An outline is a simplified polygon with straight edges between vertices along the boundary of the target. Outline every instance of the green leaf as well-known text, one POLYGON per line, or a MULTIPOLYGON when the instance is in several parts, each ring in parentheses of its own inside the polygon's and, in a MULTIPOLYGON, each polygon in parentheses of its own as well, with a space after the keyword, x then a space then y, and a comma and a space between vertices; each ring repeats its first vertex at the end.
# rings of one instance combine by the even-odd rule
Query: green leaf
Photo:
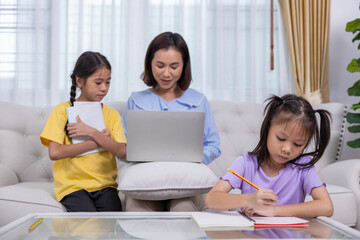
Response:
POLYGON ((350 123, 360 123, 360 113, 354 113, 348 112, 346 116, 347 122, 350 123))
POLYGON ((360 33, 358 33, 352 40, 352 42, 355 42, 356 40, 360 40, 360 33))
POLYGON ((360 96, 360 80, 356 81, 358 82, 355 82, 353 86, 349 88, 348 88, 347 92, 349 96, 360 96))
POLYGON ((359 62, 360 59, 352 59, 352 61, 348 64, 347 69, 348 72, 352 73, 356 72, 360 72, 360 63, 359 65, 360 60, 359 62))
POLYGON ((354 148, 360 148, 360 138, 352 141, 348 141, 347 144, 349 147, 354 148))
POLYGON ((360 18, 358 18, 354 20, 349 22, 346 24, 346 28, 345 31, 350 32, 352 32, 358 29, 359 27, 360 29, 360 18))
POLYGON ((356 34, 356 32, 360 31, 360 28, 358 28, 351 33, 356 34))
POLYGON ((360 108, 360 103, 356 103, 358 104, 353 104, 351 107, 352 110, 356 110, 360 108))
POLYGON ((349 132, 354 133, 359 133, 360 131, 360 125, 354 125, 356 126, 352 126, 348 127, 349 132))

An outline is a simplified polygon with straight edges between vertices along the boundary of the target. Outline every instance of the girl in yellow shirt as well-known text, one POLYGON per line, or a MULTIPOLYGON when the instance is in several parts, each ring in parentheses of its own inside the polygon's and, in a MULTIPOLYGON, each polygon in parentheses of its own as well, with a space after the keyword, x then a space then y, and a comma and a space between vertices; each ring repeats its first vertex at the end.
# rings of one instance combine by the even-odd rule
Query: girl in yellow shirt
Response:
POLYGON ((74 101, 93 101, 100 102, 106 95, 110 87, 111 75, 111 66, 106 57, 96 52, 85 52, 78 58, 71 76, 72 84, 69 102, 62 102, 55 107, 52 112, 40 137, 42 144, 49 148, 49 158, 54 161, 53 168, 53 172, 55 187, 55 193, 57 200, 61 202, 68 211, 80 211, 84 212, 101 211, 121 211, 121 203, 118 194, 116 180, 117 172, 116 157, 120 158, 124 158, 126 154, 126 140, 122 126, 120 114, 115 110, 102 104, 102 111, 106 128, 100 131, 87 125, 77 116, 77 123, 68 123, 66 108, 74 105, 74 101), (76 144, 72 144, 71 137, 87 137, 89 140, 76 144), (79 155, 96 148, 102 148, 105 150, 98 152, 80 156, 79 155), (76 99, 76 91, 78 87, 81 91, 80 96, 76 99))

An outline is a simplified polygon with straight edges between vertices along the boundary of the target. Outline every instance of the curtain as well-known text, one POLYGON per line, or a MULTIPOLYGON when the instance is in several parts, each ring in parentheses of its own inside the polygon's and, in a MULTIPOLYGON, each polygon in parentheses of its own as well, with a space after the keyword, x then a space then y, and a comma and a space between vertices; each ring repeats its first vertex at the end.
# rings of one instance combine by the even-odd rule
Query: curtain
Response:
POLYGON ((140 78, 142 72, 147 46, 154 37, 164 31, 170 31, 180 33, 188 44, 191 58, 193 81, 190 87, 202 92, 211 100, 224 100, 262 102, 273 93, 279 95, 292 92, 292 85, 289 81, 286 49, 286 42, 283 38, 282 24, 276 0, 274 6, 274 31, 275 69, 270 71, 270 1, 264 0, 131 0, 18 0, 9 1, 1 0, 0 11, 4 10, 8 15, 0 14, 0 21, 0 101, 5 101, 34 106, 54 105, 69 99, 71 81, 70 76, 76 60, 81 53, 88 50, 101 52, 108 58, 112 66, 112 77, 110 90, 104 101, 126 101, 131 92, 146 89, 145 85, 140 78))
POLYGON ((312 104, 317 104, 329 102, 328 70, 329 66, 329 32, 330 10, 330 0, 278 0, 287 35, 291 66, 293 78, 297 94, 304 97, 312 104))

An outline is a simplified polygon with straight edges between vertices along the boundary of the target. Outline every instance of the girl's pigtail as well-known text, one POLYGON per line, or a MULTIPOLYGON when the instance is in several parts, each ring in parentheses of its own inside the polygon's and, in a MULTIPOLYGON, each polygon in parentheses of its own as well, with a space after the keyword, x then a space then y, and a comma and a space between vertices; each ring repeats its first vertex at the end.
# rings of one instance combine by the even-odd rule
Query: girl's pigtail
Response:
POLYGON ((316 148, 314 157, 313 158, 313 162, 316 163, 322 156, 329 142, 331 133, 331 119, 332 121, 331 115, 329 111, 322 109, 318 109, 320 110, 314 110, 315 114, 317 112, 320 116, 320 124, 318 129, 316 129, 317 134, 315 136, 317 135, 314 140, 315 140, 315 144, 316 148))
POLYGON ((73 74, 71 75, 72 83, 70 94, 70 98, 71 106, 74 106, 74 103, 76 95, 76 86, 77 88, 76 81, 76 76, 73 74))

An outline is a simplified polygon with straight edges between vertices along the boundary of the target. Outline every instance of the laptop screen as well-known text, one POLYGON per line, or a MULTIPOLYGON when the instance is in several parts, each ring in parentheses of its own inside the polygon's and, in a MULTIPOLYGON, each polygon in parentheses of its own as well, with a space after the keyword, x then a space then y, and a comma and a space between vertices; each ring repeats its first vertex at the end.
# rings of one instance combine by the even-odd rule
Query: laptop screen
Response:
POLYGON ((167 111, 128 111, 127 114, 127 161, 136 162, 161 161, 201 162, 203 157, 204 123, 204 112, 189 112, 167 111))

